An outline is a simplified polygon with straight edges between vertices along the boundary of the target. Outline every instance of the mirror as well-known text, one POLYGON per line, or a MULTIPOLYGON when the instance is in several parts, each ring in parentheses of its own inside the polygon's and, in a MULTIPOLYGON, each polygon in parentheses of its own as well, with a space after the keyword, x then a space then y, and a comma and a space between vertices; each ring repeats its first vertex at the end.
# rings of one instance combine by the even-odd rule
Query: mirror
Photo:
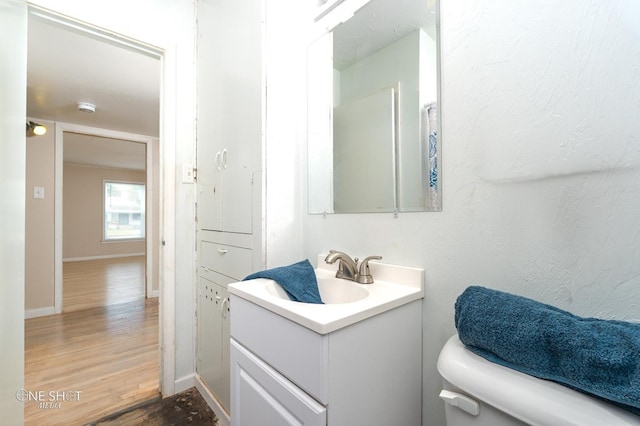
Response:
MULTIPOLYGON (((440 121, 438 112, 439 78, 437 11, 436 0, 371 0, 355 12, 350 18, 339 24, 309 45, 308 55, 308 213, 347 213, 441 211, 441 142, 438 131, 440 121)), ((346 1, 330 13, 337 13, 350 2, 346 1)))

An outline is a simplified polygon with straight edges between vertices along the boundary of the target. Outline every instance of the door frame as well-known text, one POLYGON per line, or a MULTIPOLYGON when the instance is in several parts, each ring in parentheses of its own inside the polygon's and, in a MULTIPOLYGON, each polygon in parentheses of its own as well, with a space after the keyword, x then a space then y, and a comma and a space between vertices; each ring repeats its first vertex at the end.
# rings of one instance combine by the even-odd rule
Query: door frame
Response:
MULTIPOLYGON (((176 257, 175 242, 175 207, 176 192, 174 167, 177 142, 177 94, 175 88, 177 84, 176 70, 178 61, 176 44, 172 44, 164 49, 97 27, 27 2, 28 13, 75 31, 148 55, 159 58, 161 65, 160 117, 159 160, 159 191, 159 234, 152 238, 148 236, 147 245, 156 243, 160 244, 158 277, 159 289, 159 390, 164 397, 175 394, 176 343, 175 322, 175 261, 176 257)), ((62 261, 62 198, 54 202, 54 289, 56 280, 62 281, 61 269, 62 261)), ((61 189, 61 168, 56 166, 56 192, 61 189)), ((63 123, 58 123, 61 132, 80 127, 63 123)), ((56 149, 56 164, 62 164, 62 150, 56 149)), ((54 310, 61 309, 61 299, 54 302, 54 310)), ((59 294, 55 291, 55 298, 61 298, 62 290, 60 286, 59 294)))
MULTIPOLYGON (((60 122, 55 122, 55 134, 54 199, 54 314, 62 313, 63 305, 63 180, 64 136, 65 132, 115 139, 145 144, 146 148, 145 158, 146 168, 145 196, 148 203, 153 200, 153 194, 155 190, 153 177, 155 170, 153 162, 154 150, 154 137, 60 122)), ((158 240, 158 230, 153 227, 156 212, 152 207, 145 210, 145 252, 146 256, 145 275, 145 297, 151 297, 156 296, 153 291, 153 281, 158 269, 153 260, 153 252, 158 240)), ((159 193, 160 205, 162 205, 162 194, 159 193)))

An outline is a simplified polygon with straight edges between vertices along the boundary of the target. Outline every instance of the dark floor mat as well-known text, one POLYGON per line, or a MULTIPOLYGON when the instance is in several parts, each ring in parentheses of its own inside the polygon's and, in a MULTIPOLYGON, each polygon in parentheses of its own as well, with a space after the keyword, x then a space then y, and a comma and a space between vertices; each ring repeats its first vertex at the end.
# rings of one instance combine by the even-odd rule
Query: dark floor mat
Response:
POLYGON ((95 422, 90 423, 85 426, 96 426, 111 425, 126 426, 145 425, 155 426, 184 425, 218 425, 216 416, 196 389, 192 388, 168 398, 149 401, 105 417, 95 422))

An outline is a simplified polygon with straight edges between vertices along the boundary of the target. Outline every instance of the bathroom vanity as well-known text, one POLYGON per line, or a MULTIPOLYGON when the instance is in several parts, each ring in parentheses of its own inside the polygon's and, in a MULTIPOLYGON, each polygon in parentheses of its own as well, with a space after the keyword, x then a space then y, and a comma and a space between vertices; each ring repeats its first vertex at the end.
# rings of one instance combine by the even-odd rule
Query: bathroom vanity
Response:
POLYGON ((386 425, 390 424, 421 425, 421 383, 423 270, 373 262, 369 263, 376 283, 363 285, 333 277, 337 266, 324 264, 323 257, 319 257, 316 272, 323 301, 333 301, 322 305, 293 302, 277 291, 272 280, 258 279, 229 285, 233 306, 231 314, 231 418, 234 425, 277 424, 344 425, 386 425))

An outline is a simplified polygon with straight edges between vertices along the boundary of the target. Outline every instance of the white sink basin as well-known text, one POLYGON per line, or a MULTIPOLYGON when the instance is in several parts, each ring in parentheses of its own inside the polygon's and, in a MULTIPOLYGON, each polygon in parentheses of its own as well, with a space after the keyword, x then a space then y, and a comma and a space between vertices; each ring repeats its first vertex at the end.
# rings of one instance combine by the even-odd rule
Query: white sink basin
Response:
POLYGON ((325 255, 318 256, 316 273, 320 294, 324 304, 303 303, 291 301, 284 291, 276 282, 266 279, 257 279, 229 284, 228 289, 232 297, 240 297, 301 325, 320 334, 326 334, 365 319, 424 297, 423 269, 393 265, 370 261, 370 269, 375 281, 373 284, 360 284, 347 280, 335 278, 337 264, 329 265, 324 262, 325 255))
MULTIPOLYGON (((322 301, 326 304, 339 304, 356 302, 363 299, 369 295, 369 292, 362 286, 350 281, 333 277, 317 277, 319 291, 322 301)), ((290 301, 289 297, 282 287, 274 281, 269 280, 265 285, 266 290, 271 296, 290 301)))

